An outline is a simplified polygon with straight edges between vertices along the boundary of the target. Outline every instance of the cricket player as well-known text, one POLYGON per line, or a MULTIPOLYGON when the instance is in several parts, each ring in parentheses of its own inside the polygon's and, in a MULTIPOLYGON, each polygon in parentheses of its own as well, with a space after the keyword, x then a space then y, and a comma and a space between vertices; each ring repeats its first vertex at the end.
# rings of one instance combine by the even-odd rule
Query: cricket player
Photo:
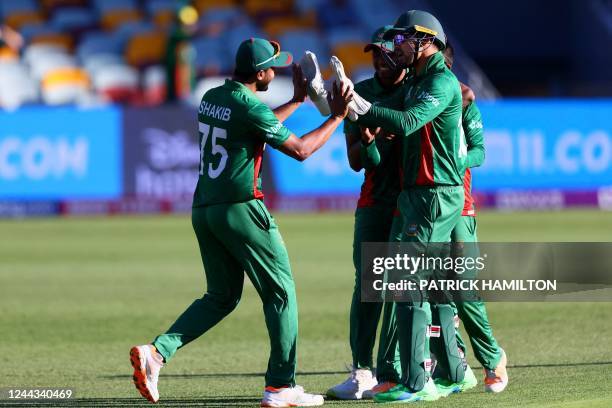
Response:
MULTIPOLYGON (((507 360, 504 350, 499 346, 494 336, 489 322, 485 305, 483 301, 456 302, 457 313, 463 323, 471 343, 475 357, 481 363, 485 370, 484 387, 487 392, 499 393, 505 389, 508 383, 508 377, 506 368, 507 360)), ((485 149, 481 114, 473 99, 464 104, 462 116, 462 125, 466 140, 467 147, 466 168, 464 178, 464 191, 465 199, 460 220, 451 233, 452 242, 463 244, 466 251, 470 251, 469 256, 475 258, 480 256, 478 249, 477 228, 475 205, 471 193, 471 168, 480 166, 484 162, 485 149)), ((446 64, 451 69, 454 61, 454 50, 448 41, 443 52, 446 64)), ((438 390, 452 386, 446 379, 435 379, 438 390)), ((460 347, 465 354, 466 348, 459 336, 457 340, 460 347)))
MULTIPOLYGON (((401 219, 396 211, 397 198, 400 190, 399 161, 401 146, 399 138, 380 129, 374 134, 365 128, 363 132, 354 122, 345 120, 345 131, 349 164, 354 171, 365 169, 365 177, 356 209, 353 246, 353 262, 355 269, 355 283, 350 312, 350 345, 352 353, 352 372, 347 380, 329 389, 327 395, 334 398, 352 400, 372 397, 373 393, 388 389, 397 384, 401 376, 395 338, 395 303, 386 303, 381 330, 375 377, 373 373, 373 353, 377 329, 383 307, 381 303, 361 303, 361 242, 376 242, 399 241, 401 237, 401 219)), ((406 70, 388 62, 393 51, 393 42, 383 40, 383 34, 393 26, 389 25, 378 29, 373 35, 370 43, 365 46, 364 52, 371 52, 375 76, 355 84, 355 90, 370 102, 376 102, 399 109, 403 102, 403 85, 409 77, 406 70)))
POLYGON ((282 123, 306 98, 307 82, 298 66, 293 66, 294 98, 273 111, 257 98, 255 91, 266 91, 275 74, 273 68, 290 66, 292 55, 281 51, 278 43, 259 38, 251 38, 241 43, 237 51, 234 76, 223 85, 210 90, 203 96, 198 113, 201 153, 199 177, 193 200, 192 223, 199 245, 207 282, 207 290, 203 297, 194 301, 165 333, 160 335, 150 344, 133 347, 130 352, 134 373, 134 383, 141 394, 153 403, 159 399, 157 384, 160 369, 179 349, 208 331, 236 308, 241 297, 245 271, 261 298, 271 346, 261 407, 319 406, 323 404, 323 396, 305 393, 303 388, 295 384, 298 319, 295 289, 287 252, 275 221, 264 204, 260 175, 263 151, 267 144, 300 161, 304 160, 320 148, 343 121, 352 95, 350 88, 335 83, 328 102, 332 114, 319 127, 300 138, 291 133, 282 123))
MULTIPOLYGON (((439 21, 427 12, 412 10, 402 14, 384 38, 393 38, 398 62, 414 70, 414 76, 408 85, 403 110, 395 110, 370 103, 355 92, 349 108, 349 118, 356 118, 358 124, 369 127, 378 127, 402 137, 403 181, 398 206, 403 218, 402 241, 418 243, 427 256, 444 256, 448 254, 431 252, 434 247, 442 251, 444 246, 430 244, 450 242, 451 232, 459 221, 464 200, 463 181, 467 149, 461 129, 462 100, 459 82, 445 64, 441 50, 445 48, 446 37, 439 21)), ((453 383, 462 384, 466 379, 466 373, 473 377, 471 370, 467 371, 457 348, 453 309, 446 299, 434 299, 430 309, 430 295, 424 291, 411 291, 411 301, 397 303, 398 336, 402 371, 402 382, 386 392, 377 393, 373 398, 378 402, 410 402, 422 400, 435 400, 441 397, 431 377, 431 363, 428 337, 432 323, 441 327, 440 335, 444 346, 442 353, 437 354, 438 363, 443 365, 453 383)), ((413 277, 417 280, 430 279, 434 271, 422 269, 413 277)), ((345 77, 340 63, 332 66, 339 79, 345 77)))

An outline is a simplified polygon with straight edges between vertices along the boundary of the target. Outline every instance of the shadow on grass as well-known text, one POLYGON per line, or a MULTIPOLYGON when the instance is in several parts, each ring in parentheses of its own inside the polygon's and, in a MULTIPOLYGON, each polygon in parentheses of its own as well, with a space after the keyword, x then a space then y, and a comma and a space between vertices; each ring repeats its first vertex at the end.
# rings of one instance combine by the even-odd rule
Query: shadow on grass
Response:
MULTIPOLYGON (((75 398, 66 400, 30 400, 16 401, 0 400, 0 407, 6 406, 17 407, 106 407, 135 406, 150 407, 153 405, 142 398, 75 398)), ((154 406, 159 407, 249 407, 258 406, 260 402, 260 398, 250 397, 228 396, 222 397, 206 397, 195 399, 167 399, 161 400, 154 406)))
MULTIPOLYGON (((230 377, 234 378, 239 377, 264 377, 266 373, 193 373, 189 374, 162 374, 161 377, 168 378, 221 378, 230 377)), ((345 371, 327 371, 305 372, 300 372, 296 373, 296 376, 310 376, 325 375, 348 374, 348 371, 344 370, 345 371)), ((98 377, 102 379, 121 379, 132 378, 132 374, 118 374, 116 375, 105 375, 98 377)))
POLYGON ((603 361, 601 362, 592 362, 570 363, 565 363, 543 364, 537 364, 515 365, 508 365, 508 368, 543 368, 566 367, 590 366, 607 365, 612 365, 612 361, 603 361))
MULTIPOLYGON (((163 374, 163 378, 223 378, 252 377, 264 377, 266 373, 191 373, 189 374, 163 374)), ((612 365, 612 361, 603 361, 599 362, 562 363, 541 364, 509 365, 507 367, 513 369, 528 368, 543 368, 566 367, 593 366, 612 365)), ((347 374, 349 371, 314 371, 312 372, 298 372, 295 376, 339 375, 340 374, 347 374)), ((130 374, 117 374, 115 375, 105 375, 98 377, 102 379, 131 379, 132 375, 130 374)))

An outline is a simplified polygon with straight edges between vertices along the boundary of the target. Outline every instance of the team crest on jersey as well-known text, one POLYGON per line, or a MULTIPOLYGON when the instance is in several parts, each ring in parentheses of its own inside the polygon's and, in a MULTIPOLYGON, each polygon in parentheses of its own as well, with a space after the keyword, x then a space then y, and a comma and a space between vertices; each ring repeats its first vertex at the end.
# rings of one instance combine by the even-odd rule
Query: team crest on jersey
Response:
POLYGON ((417 224, 409 224, 407 229, 406 231, 406 235, 409 236, 413 237, 417 235, 417 231, 418 229, 417 224))

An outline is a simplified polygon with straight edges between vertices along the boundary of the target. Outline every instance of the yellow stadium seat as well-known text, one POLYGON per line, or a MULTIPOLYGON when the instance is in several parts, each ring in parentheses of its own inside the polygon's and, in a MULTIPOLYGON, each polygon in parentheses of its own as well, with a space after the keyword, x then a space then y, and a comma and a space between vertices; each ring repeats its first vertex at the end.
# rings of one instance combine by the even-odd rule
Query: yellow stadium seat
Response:
POLYGON ((43 102, 50 105, 59 105, 77 102, 88 94, 90 83, 89 78, 83 69, 72 67, 70 68, 58 68, 47 73, 41 80, 41 94, 43 102))
POLYGON ((88 88, 90 83, 88 75, 83 69, 75 67, 68 67, 64 68, 60 68, 47 73, 41 82, 42 89, 47 89, 58 86, 69 85, 77 86, 85 88, 88 88))
POLYGON ((87 6, 88 2, 87 0, 39 0, 39 2, 43 7, 46 12, 49 12, 55 9, 62 7, 83 7, 87 6))
POLYGON ((284 32, 291 29, 312 28, 316 26, 316 16, 312 11, 306 14, 301 16, 275 17, 269 18, 263 25, 264 30, 271 38, 277 38, 284 32))
POLYGON ((152 18, 154 23, 157 27, 164 28, 170 27, 174 21, 176 16, 174 12, 170 10, 163 10, 156 13, 152 18))
POLYGON ((18 60, 19 56, 19 54, 14 50, 9 47, 5 46, 1 46, 0 49, 0 61, 13 61, 18 60))
POLYGON ((363 49, 365 44, 361 42, 346 42, 338 45, 332 49, 332 54, 337 56, 342 62, 346 71, 350 74, 355 68, 365 66, 371 65, 371 57, 369 53, 365 53, 363 49))
POLYGON ((63 48, 67 51, 71 51, 73 44, 73 39, 70 35, 66 34, 58 33, 49 33, 47 34, 43 34, 35 35, 30 41, 31 44, 43 44, 56 45, 63 48))
POLYGON ((236 0, 195 0, 194 4, 200 15, 208 10, 212 8, 221 8, 232 7, 236 6, 236 0))
POLYGON ((152 31, 154 32, 149 32, 137 34, 129 40, 125 52, 125 58, 128 64, 135 67, 141 67, 155 63, 161 63, 165 55, 166 51, 167 35, 162 32, 152 31))
POLYGON ((23 25, 28 24, 35 24, 42 23, 44 19, 42 15, 37 11, 22 11, 13 13, 5 17, 4 22, 7 25, 16 30, 19 30, 23 25))
POLYGON ((113 30, 124 23, 141 20, 142 16, 138 10, 112 10, 102 15, 101 21, 103 28, 107 30, 113 30))
POLYGON ((243 6, 249 15, 254 16, 259 15, 265 13, 290 13, 293 9, 293 0, 280 0, 276 1, 262 0, 246 0, 243 6))

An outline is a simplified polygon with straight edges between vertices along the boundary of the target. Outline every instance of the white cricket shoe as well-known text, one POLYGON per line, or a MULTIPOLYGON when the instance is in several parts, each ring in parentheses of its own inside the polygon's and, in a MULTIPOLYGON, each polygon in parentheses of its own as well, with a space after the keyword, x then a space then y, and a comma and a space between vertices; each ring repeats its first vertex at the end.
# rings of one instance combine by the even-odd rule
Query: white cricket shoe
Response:
POLYGON ((509 380, 506 365, 507 367, 507 357, 504 350, 502 348, 502 356, 500 361, 495 370, 485 369, 485 391, 488 392, 499 393, 505 390, 508 384, 509 380))
POLYGON ((159 372, 163 365, 163 359, 152 345, 133 346, 130 351, 130 358, 131 364, 134 369, 133 380, 134 384, 142 396, 151 402, 156 403, 159 399, 159 393, 157 387, 159 372))
POLYGON ((304 391, 303 387, 297 385, 293 387, 278 388, 270 387, 265 387, 264 395, 260 405, 262 407, 303 407, 320 406, 324 404, 323 395, 309 394, 304 391))
POLYGON ((348 379, 342 383, 330 388, 327 392, 327 396, 338 399, 347 400, 358 400, 363 398, 363 393, 377 386, 378 382, 370 369, 353 369, 348 379))
POLYGON ((377 384, 376 386, 369 390, 364 391, 362 395, 362 399, 373 399, 376 394, 389 391, 389 390, 397 385, 397 383, 388 381, 384 382, 382 382, 377 384))

